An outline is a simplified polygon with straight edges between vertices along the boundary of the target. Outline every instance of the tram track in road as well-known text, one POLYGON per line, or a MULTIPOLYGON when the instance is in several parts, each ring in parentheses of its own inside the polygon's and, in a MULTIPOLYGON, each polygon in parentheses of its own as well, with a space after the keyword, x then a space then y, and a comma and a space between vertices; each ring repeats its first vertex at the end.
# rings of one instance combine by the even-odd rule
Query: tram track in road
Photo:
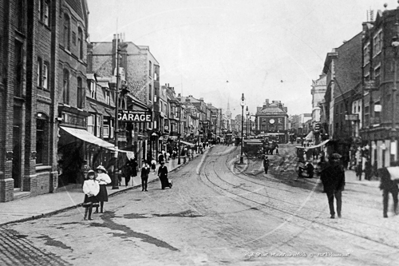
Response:
MULTIPOLYGON (((268 189, 272 189, 286 192, 293 193, 292 189, 277 188, 269 185, 266 183, 257 182, 244 171, 234 171, 233 167, 229 167, 231 173, 235 175, 236 177, 244 180, 258 185, 262 185, 268 188, 268 189)), ((368 227, 372 227, 379 231, 380 225, 373 224, 356 219, 352 219, 348 217, 345 217, 345 220, 358 224, 361 224, 368 227)), ((290 186, 290 184, 279 180, 279 179, 266 176, 267 180, 279 185, 290 186)), ((359 200, 351 201, 351 205, 355 205, 356 208, 364 208, 364 204, 359 204, 363 201, 359 200)), ((298 186, 293 186, 293 187, 309 192, 309 189, 298 186)), ((386 227, 385 229, 390 231, 395 234, 397 231, 393 229, 386 227)), ((270 197, 279 201, 283 201, 290 204, 292 203, 285 201, 280 198, 270 197)), ((364 193, 364 192, 357 190, 353 190, 359 193, 364 193)), ((226 160, 226 163, 229 164, 230 160, 226 160)), ((397 225, 399 222, 394 221, 397 225)), ((294 193, 295 197, 298 194, 294 193)))
MULTIPOLYGON (((312 218, 314 219, 305 217, 297 212, 288 211, 272 205, 266 201, 262 201, 258 199, 265 199, 268 197, 276 201, 279 201, 285 204, 292 204, 279 198, 271 197, 260 193, 235 184, 224 179, 218 173, 214 166, 222 164, 215 162, 221 157, 213 157, 217 159, 209 162, 209 157, 204 161, 204 165, 202 168, 202 173, 199 173, 200 180, 206 185, 220 194, 221 193, 231 195, 231 199, 242 204, 250 209, 254 209, 267 215, 271 215, 277 218, 286 220, 283 223, 291 222, 294 217, 305 221, 310 224, 316 224, 320 226, 329 228, 338 231, 342 233, 351 235, 360 239, 371 241, 375 243, 399 250, 399 246, 391 244, 365 236, 337 227, 332 224, 328 224, 318 221, 317 218, 326 213, 325 209, 318 211, 309 209, 317 214, 312 218), (227 185, 227 188, 212 180, 211 175, 227 185), (248 195, 251 195, 254 194, 259 198, 250 198, 248 195), (276 214, 278 213, 285 215, 289 215, 289 219, 283 216, 276 214), (262 209, 257 207, 262 206, 262 209), (265 210, 266 207, 268 211, 265 210), (273 214, 270 210, 274 212, 273 214)), ((360 223, 366 226, 371 226, 376 228, 380 227, 357 220, 351 220, 355 223, 360 223)), ((246 178, 240 178, 246 182, 251 182, 257 185, 264 186, 266 184, 259 184, 259 182, 255 182, 246 178)), ((229 155, 223 163, 228 170, 229 155)), ((293 239, 299 236, 301 232, 291 237, 293 239)), ((306 226, 302 231, 303 232, 309 229, 306 226)), ((299 207, 299 211, 303 209, 303 207, 299 207)), ((271 188, 269 185, 265 187, 271 188)))

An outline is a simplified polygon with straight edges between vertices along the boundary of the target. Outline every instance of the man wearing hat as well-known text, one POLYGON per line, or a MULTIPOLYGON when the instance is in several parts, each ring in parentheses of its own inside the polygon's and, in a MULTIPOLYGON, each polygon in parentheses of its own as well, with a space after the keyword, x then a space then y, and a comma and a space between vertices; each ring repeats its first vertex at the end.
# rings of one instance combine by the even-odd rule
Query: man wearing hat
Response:
POLYGON ((168 170, 166 166, 164 161, 161 161, 161 164, 158 170, 158 176, 161 182, 161 188, 164 189, 167 187, 172 188, 172 183, 169 182, 168 177, 168 170))
MULTIPOLYGON (((97 196, 97 198, 100 204, 100 212, 103 213, 103 210, 104 202, 108 202, 108 195, 106 187, 106 185, 111 183, 111 179, 107 173, 106 169, 101 165, 100 165, 96 168, 97 172, 97 176, 96 179, 100 186, 100 190, 97 196)), ((98 206, 96 209, 96 213, 98 213, 98 206)))
POLYGON ((330 212, 330 218, 333 219, 335 218, 334 201, 334 196, 337 202, 337 213, 339 218, 341 217, 342 201, 342 191, 344 190, 345 182, 345 174, 344 169, 340 161, 342 156, 337 153, 333 153, 330 157, 328 163, 325 168, 321 172, 321 180, 323 184, 325 193, 327 194, 330 212))

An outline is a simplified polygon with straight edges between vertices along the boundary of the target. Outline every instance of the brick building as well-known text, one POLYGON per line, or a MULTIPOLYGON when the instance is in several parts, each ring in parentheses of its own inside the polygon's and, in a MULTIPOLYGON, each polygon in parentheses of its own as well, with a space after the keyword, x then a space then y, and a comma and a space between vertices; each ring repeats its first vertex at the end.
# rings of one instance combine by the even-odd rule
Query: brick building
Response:
POLYGON ((398 61, 398 48, 393 46, 393 43, 399 34, 399 30, 397 25, 399 13, 399 9, 379 11, 375 20, 371 19, 363 24, 362 41, 361 45, 362 49, 362 66, 363 104, 362 126, 360 132, 361 139, 367 144, 371 161, 374 167, 378 168, 391 165, 390 163, 398 160, 399 144, 398 146, 399 132, 397 127, 399 118, 398 97, 398 93, 393 90, 395 81, 398 61))
POLYGON ((63 125, 78 126, 84 126, 86 114, 79 108, 84 102, 85 72, 85 54, 88 14, 86 0, 59 0, 55 1, 37 0, 28 1, 0 0, 0 69, 0 175, 0 201, 9 201, 22 196, 28 195, 32 196, 54 191, 58 186, 58 172, 61 168, 57 160, 57 145, 59 133, 59 123, 62 119, 63 125))

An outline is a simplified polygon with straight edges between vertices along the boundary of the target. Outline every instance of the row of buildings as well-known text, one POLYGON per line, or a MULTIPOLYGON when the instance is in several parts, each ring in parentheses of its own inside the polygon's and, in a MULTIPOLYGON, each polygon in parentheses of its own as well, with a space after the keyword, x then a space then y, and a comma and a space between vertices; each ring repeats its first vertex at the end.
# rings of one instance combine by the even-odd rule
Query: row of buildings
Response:
POLYGON ((332 140, 335 150, 341 153, 348 160, 352 160, 356 152, 361 150, 366 159, 370 161, 374 168, 388 166, 393 162, 398 160, 398 108, 397 79, 399 23, 399 9, 386 10, 376 12, 375 20, 371 10, 368 15, 367 21, 362 24, 362 29, 354 36, 340 46, 327 53, 321 75, 312 84, 312 124, 316 127, 320 127, 320 132, 327 135, 332 140))
POLYGON ((226 123, 221 110, 199 98, 180 95, 169 84, 161 85, 160 65, 148 47, 125 41, 122 34, 116 34, 111 42, 89 42, 89 12, 86 0, 0 0, 0 188, 0 202, 10 201, 16 198, 54 192, 58 187, 83 181, 82 169, 103 164, 112 172, 128 157, 134 157, 138 160, 156 158, 159 152, 179 148, 176 143, 191 146, 198 142, 215 140, 225 131, 226 123))

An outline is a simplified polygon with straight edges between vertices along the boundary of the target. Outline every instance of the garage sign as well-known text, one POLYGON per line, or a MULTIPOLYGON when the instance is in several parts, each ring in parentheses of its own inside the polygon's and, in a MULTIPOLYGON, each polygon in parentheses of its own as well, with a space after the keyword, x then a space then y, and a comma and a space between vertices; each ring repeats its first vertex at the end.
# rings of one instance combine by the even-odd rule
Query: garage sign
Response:
POLYGON ((127 122, 139 122, 137 123, 143 122, 141 123, 148 122, 152 122, 152 116, 151 112, 140 111, 124 110, 123 110, 118 112, 118 121, 127 122))

